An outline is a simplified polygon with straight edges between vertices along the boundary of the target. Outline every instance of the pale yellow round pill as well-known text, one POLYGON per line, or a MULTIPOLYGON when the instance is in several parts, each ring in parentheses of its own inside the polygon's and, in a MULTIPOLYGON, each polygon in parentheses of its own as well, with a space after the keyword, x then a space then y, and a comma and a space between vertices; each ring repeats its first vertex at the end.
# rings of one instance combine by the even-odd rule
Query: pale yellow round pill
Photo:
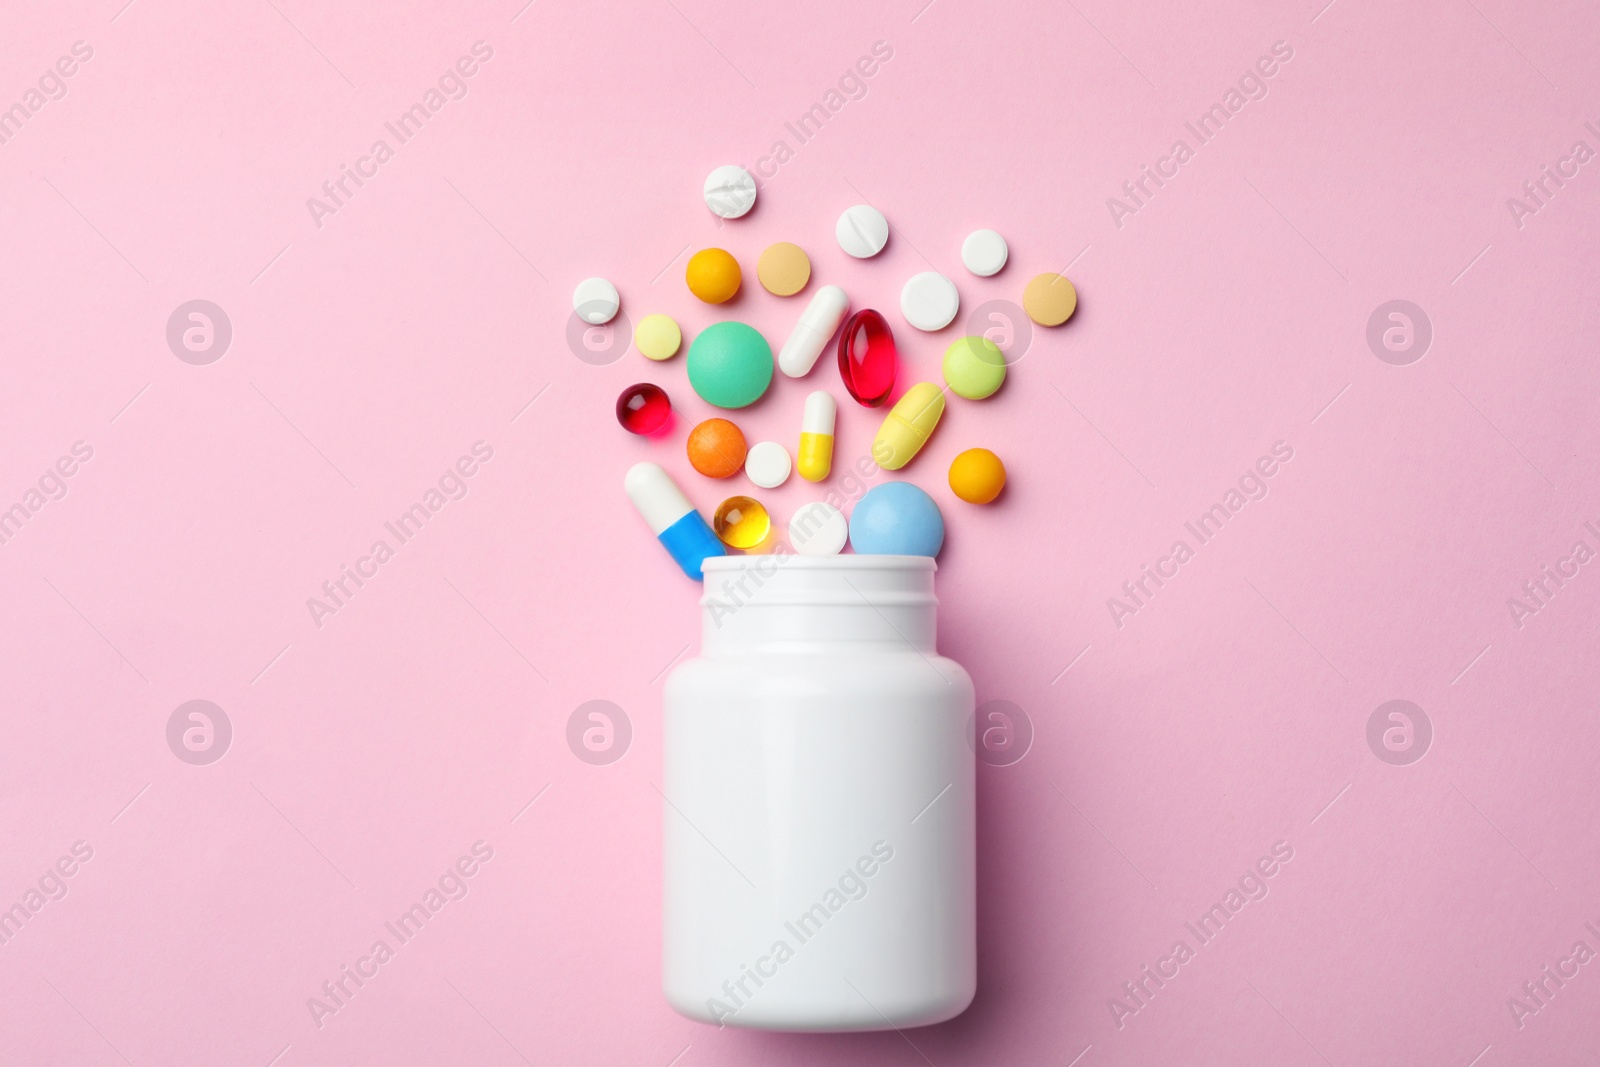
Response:
POLYGON ((661 314, 651 314, 643 318, 635 328, 634 341, 640 353, 649 359, 658 361, 669 359, 678 352, 682 339, 680 328, 671 317, 661 314))
POLYGON ((1024 310, 1035 323, 1045 326, 1055 326, 1064 323, 1075 311, 1077 300, 1076 288, 1064 275, 1046 272, 1035 276, 1026 286, 1022 301, 1024 310))
POLYGON ((765 289, 777 296, 791 296, 801 291, 808 283, 811 272, 811 263, 804 250, 792 243, 780 242, 767 247, 759 258, 757 266, 758 279, 765 289))

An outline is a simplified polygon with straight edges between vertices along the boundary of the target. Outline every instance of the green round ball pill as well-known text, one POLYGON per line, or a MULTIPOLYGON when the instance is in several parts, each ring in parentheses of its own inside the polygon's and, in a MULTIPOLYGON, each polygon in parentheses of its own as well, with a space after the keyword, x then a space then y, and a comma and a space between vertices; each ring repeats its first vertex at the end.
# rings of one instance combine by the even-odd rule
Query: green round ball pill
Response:
POLYGON ((771 384, 775 364, 770 346, 757 330, 742 322, 728 321, 714 324, 701 331, 692 342, 686 360, 686 370, 692 388, 706 402, 720 408, 733 409, 746 407, 760 398, 771 384))
POLYGON ((943 376, 951 390, 964 398, 977 400, 989 397, 1000 388, 1006 377, 1006 365, 1004 356, 996 344, 983 336, 966 336, 957 339, 947 348, 943 360, 943 376))

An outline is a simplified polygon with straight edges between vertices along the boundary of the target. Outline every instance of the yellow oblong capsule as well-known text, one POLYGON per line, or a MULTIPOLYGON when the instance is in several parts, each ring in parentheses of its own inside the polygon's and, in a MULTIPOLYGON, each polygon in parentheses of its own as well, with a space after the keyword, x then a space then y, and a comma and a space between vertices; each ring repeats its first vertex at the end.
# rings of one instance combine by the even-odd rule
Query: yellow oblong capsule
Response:
POLYGON ((804 406, 797 464, 798 473, 808 481, 819 482, 827 478, 830 472, 833 453, 836 416, 836 402, 828 392, 819 390, 809 394, 804 406))
POLYGON ((874 440, 872 448, 873 459, 882 469, 899 470, 911 461, 932 434, 945 408, 945 395, 938 385, 922 381, 909 388, 887 415, 874 440))

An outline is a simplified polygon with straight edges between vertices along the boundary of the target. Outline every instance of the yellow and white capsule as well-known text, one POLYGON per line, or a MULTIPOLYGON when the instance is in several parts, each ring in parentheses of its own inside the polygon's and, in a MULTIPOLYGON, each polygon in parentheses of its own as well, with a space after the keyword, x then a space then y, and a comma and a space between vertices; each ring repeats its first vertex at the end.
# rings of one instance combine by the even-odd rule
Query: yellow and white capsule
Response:
POLYGON ((821 482, 830 474, 833 454, 836 417, 836 402, 828 392, 819 390, 808 395, 804 406, 798 456, 798 470, 802 477, 811 482, 821 482))

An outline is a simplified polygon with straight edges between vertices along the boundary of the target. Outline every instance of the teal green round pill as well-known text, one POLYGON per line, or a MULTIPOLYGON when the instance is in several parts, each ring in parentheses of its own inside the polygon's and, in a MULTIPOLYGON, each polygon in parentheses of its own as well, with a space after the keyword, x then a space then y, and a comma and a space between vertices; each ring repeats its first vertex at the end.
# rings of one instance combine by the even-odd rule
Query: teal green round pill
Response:
POLYGON ((757 330, 741 322, 729 321, 714 324, 699 332, 691 344, 686 360, 689 382, 696 393, 709 404, 726 409, 744 408, 758 400, 770 385, 774 370, 774 362, 770 345, 757 330))
POLYGON ((1006 377, 1006 365, 1004 356, 996 344, 983 336, 966 336, 957 339, 947 349, 943 359, 943 373, 946 383, 957 395, 974 400, 987 398, 999 389, 1006 377))

